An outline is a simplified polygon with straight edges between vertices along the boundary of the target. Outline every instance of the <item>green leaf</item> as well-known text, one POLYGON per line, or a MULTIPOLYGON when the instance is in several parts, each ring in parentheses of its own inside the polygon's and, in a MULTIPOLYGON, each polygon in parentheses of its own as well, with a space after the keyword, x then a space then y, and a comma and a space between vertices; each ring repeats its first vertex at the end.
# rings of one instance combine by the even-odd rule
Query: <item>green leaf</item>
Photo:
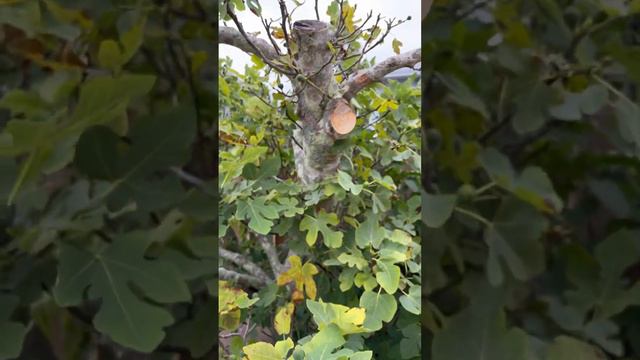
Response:
POLYGON ((90 126, 108 123, 118 116, 123 114, 127 106, 132 99, 145 95, 151 90, 155 82, 156 77, 151 75, 131 74, 126 74, 115 78, 108 76, 99 76, 88 79, 81 88, 78 103, 70 121, 70 126, 64 130, 70 133, 79 133, 90 126))
POLYGON ((629 143, 635 145, 636 150, 636 154, 640 156, 640 123, 638 120, 640 117, 640 107, 626 99, 619 99, 614 105, 619 131, 622 138, 629 143))
POLYGON ((203 356, 212 349, 216 342, 216 338, 210 335, 212 331, 216 331, 218 327, 215 301, 211 299, 200 306, 194 314, 193 318, 179 324, 169 332, 169 343, 178 346, 186 347, 194 358, 199 358, 203 356))
POLYGON ((376 331, 382 328, 382 323, 391 321, 397 310, 397 303, 393 295, 377 293, 370 291, 365 291, 360 298, 359 306, 365 308, 366 314, 364 325, 365 328, 371 331, 376 331))
POLYGON ((75 164, 80 171, 91 178, 97 179, 114 180, 123 174, 121 159, 126 145, 111 129, 105 126, 95 126, 84 132, 77 143, 77 149, 75 159, 75 164))
POLYGON ((256 16, 260 16, 262 11, 261 5, 260 4, 258 0, 247 0, 247 6, 249 7, 250 11, 254 13, 256 16))
POLYGON ((464 83, 457 78, 449 75, 438 74, 438 77, 451 92, 451 94, 453 101, 462 106, 467 107, 478 112, 480 114, 485 118, 489 118, 489 113, 483 100, 476 94, 464 83))
POLYGON ((279 217, 277 209, 274 205, 266 204, 266 197, 259 197, 255 198, 249 198, 242 200, 238 200, 236 215, 238 218, 249 220, 248 227, 260 234, 265 235, 271 231, 274 223, 273 221, 279 217))
POLYGON ((336 226, 339 222, 336 213, 327 213, 323 210, 320 211, 315 218, 309 215, 305 215, 305 216, 300 223, 300 230, 307 231, 306 241, 309 246, 313 246, 317 240, 318 232, 322 234, 325 245, 331 248, 339 248, 342 244, 343 235, 342 232, 332 230, 329 225, 336 226))
POLYGON ((423 191, 423 220, 427 226, 434 228, 438 228, 444 225, 445 223, 450 217, 454 209, 457 199, 457 195, 431 194, 423 191))
POLYGON ((0 332, 3 336, 0 336, 0 359, 10 359, 19 357, 21 353, 24 339, 27 332, 27 328, 23 324, 9 320, 12 313, 19 302, 19 298, 12 295, 0 295, 0 332))
POLYGON ((554 341, 549 348, 546 360, 563 360, 570 359, 593 360, 599 360, 607 357, 600 350, 590 345, 589 344, 567 336, 558 336, 554 341))
POLYGON ((366 220, 359 225, 356 229, 355 234, 355 239, 357 246, 363 249, 370 245, 375 248, 379 247, 386 234, 385 229, 381 226, 379 224, 378 216, 369 211, 365 216, 366 220))
POLYGON ((622 277, 625 272, 640 256, 640 234, 636 231, 622 229, 610 235, 597 246, 594 254, 599 266, 598 274, 587 277, 577 277, 572 270, 570 278, 577 288, 567 292, 567 297, 571 303, 582 309, 597 308, 600 316, 605 319, 621 312, 629 306, 640 304, 640 284, 627 285, 627 281, 622 277))
POLYGON ((353 251, 350 253, 341 253, 337 258, 340 264, 345 264, 349 267, 355 267, 359 270, 363 270, 368 267, 369 263, 362 255, 359 251, 353 251))
POLYGON ((122 162, 127 176, 131 177, 170 167, 183 165, 189 159, 191 146, 196 134, 196 111, 190 104, 186 104, 168 109, 155 115, 151 115, 138 119, 129 133, 131 145, 122 162))
POLYGON ((408 295, 402 295, 399 299, 400 304, 404 307, 407 311, 416 315, 421 315, 421 288, 418 286, 412 286, 409 290, 408 295))
POLYGON ((9 109, 14 115, 23 114, 28 119, 44 115, 49 111, 49 105, 37 93, 20 89, 14 89, 5 93, 0 100, 0 108, 9 109))
POLYGON ((515 98, 517 109, 513 119, 513 127, 518 134, 525 134, 540 129, 546 122, 548 114, 548 109, 554 99, 552 90, 546 85, 539 81, 535 81, 528 90, 523 92, 515 98))
POLYGON ((120 50, 120 47, 118 43, 112 40, 104 40, 100 45, 98 56, 98 61, 101 67, 109 69, 113 71, 118 71, 123 63, 123 55, 120 50))
POLYGON ((123 46, 122 58, 121 60, 123 65, 130 61, 137 51, 143 42, 144 36, 144 32, 146 21, 142 20, 133 26, 127 31, 121 35, 120 40, 123 46))
POLYGON ((373 352, 371 351, 359 351, 361 352, 357 352, 350 355, 349 360, 371 360, 373 355, 373 352))
POLYGON ((563 206, 563 202, 556 193, 552 184, 547 174, 540 167, 528 167, 518 176, 512 166, 508 158, 493 148, 487 148, 479 156, 479 160, 494 182, 512 192, 518 197, 524 201, 543 211, 550 212, 559 212, 563 206))
POLYGON ((580 93, 565 93, 563 103, 549 109, 550 114, 558 119, 572 121, 580 120, 582 118, 582 114, 589 115, 594 115, 605 105, 608 99, 608 91, 603 85, 594 85, 589 87, 580 93))
POLYGON ((77 306, 82 303, 84 292, 88 289, 88 298, 101 301, 100 308, 92 321, 97 330, 107 335, 120 344, 142 352, 149 352, 156 348, 165 336, 163 329, 174 321, 171 313, 160 307, 149 303, 138 296, 131 286, 134 285, 147 297, 158 303, 171 303, 189 301, 191 297, 187 286, 181 278, 179 273, 171 264, 160 261, 151 261, 144 258, 145 251, 153 239, 146 237, 144 233, 139 232, 118 236, 112 244, 102 246, 95 251, 90 251, 73 244, 61 244, 60 262, 57 282, 54 291, 56 302, 61 306, 77 306))
POLYGON ((350 175, 340 170, 338 170, 338 182, 342 188, 353 193, 353 195, 358 195, 362 191, 363 187, 362 185, 357 185, 353 183, 352 178, 350 175))
POLYGON ((195 136, 196 128, 195 110, 190 106, 180 106, 166 111, 154 116, 149 116, 139 119, 130 130, 128 143, 121 141, 115 133, 103 126, 93 127, 83 133, 78 142, 75 163, 80 172, 92 178, 114 180, 111 187, 105 196, 109 196, 109 204, 111 208, 123 206, 133 199, 141 209, 152 209, 160 207, 168 200, 181 198, 183 194, 177 178, 151 182, 146 179, 147 175, 156 171, 183 165, 190 156, 190 146, 195 136), (157 198, 157 191, 165 191, 165 198, 157 198))
POLYGON ((339 327, 334 324, 329 324, 312 337, 310 341, 301 346, 306 355, 305 360, 326 360, 333 359, 337 360, 336 358, 331 356, 334 351, 345 343, 345 339, 341 334, 339 327))
POLYGON ((391 262, 387 261, 378 261, 377 264, 379 269, 376 273, 376 279, 378 283, 388 294, 394 294, 397 290, 399 283, 401 273, 399 267, 391 262))
POLYGON ((218 78, 218 82, 219 88, 223 95, 225 96, 229 96, 231 91, 229 86, 225 79, 221 76, 219 74, 218 78))
POLYGON ((372 290, 378 286, 377 280, 375 278, 371 273, 367 271, 368 272, 361 272, 356 274, 354 278, 354 283, 357 287, 361 288, 363 286, 366 291, 370 291, 372 290))
POLYGON ((527 359, 528 347, 528 337, 522 330, 515 328, 507 328, 506 317, 501 307, 502 300, 499 294, 501 290, 484 287, 477 290, 471 298, 471 305, 447 320, 445 327, 435 334, 433 342, 433 360, 474 360, 481 359, 504 360, 527 359))
POLYGON ((493 225, 485 229, 485 241, 489 248, 489 255, 487 261, 489 279, 492 285, 497 286, 503 284, 504 278, 500 259, 504 261, 515 278, 524 281, 528 280, 543 271, 545 265, 543 245, 539 240, 548 225, 547 220, 530 206, 515 198, 506 198, 496 212, 493 225))
POLYGON ((363 326, 365 319, 365 309, 356 307, 352 308, 338 304, 326 303, 319 301, 307 300, 306 303, 307 307, 312 314, 315 322, 321 330, 331 324, 335 324, 339 328, 342 335, 345 335, 359 333, 368 331, 363 326))

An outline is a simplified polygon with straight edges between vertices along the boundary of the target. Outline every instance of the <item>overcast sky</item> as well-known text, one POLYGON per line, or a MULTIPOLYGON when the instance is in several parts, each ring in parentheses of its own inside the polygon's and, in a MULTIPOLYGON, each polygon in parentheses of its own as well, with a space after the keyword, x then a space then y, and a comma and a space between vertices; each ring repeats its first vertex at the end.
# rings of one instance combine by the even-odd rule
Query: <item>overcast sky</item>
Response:
MULTIPOLYGON (((420 47, 420 34, 421 4, 420 0, 351 0, 350 4, 358 6, 354 19, 364 18, 369 11, 373 11, 374 18, 379 13, 388 18, 404 19, 408 16, 412 16, 411 20, 393 29, 383 44, 377 47, 368 54, 367 58, 376 56, 376 63, 388 57, 394 55, 391 43, 394 37, 403 42, 401 53, 420 47)), ((233 67, 240 71, 244 70, 244 66, 250 62, 250 57, 243 52, 229 45, 219 44, 219 58, 229 57, 233 58, 233 67)), ((260 18, 246 10, 237 14, 247 32, 261 32, 261 37, 265 38, 263 26, 260 22, 260 18)), ((276 19, 281 17, 277 0, 260 0, 263 16, 267 19, 276 19)), ((292 20, 315 19, 314 0, 306 0, 305 4, 300 7, 292 16, 292 20)), ((322 21, 329 21, 325 11, 332 0, 319 0, 319 12, 322 21)), ((292 9, 294 5, 293 1, 287 0, 288 9, 292 9)), ((230 22, 226 26, 234 27, 234 23, 230 22)))

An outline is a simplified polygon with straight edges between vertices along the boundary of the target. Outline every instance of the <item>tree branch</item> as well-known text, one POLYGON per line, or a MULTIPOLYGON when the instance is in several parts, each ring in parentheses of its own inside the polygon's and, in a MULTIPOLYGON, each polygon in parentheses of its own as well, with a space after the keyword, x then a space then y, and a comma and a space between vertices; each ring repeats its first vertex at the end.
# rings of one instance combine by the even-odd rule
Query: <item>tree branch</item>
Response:
MULTIPOLYGON (((287 66, 283 67, 273 62, 276 56, 271 55, 266 55, 263 51, 264 46, 259 47, 254 40, 260 40, 261 44, 266 44, 272 54, 276 54, 278 52, 269 46, 269 43, 264 40, 255 37, 246 33, 242 24, 227 3, 227 14, 233 21, 240 35, 247 44, 251 50, 250 52, 258 56, 268 65, 273 69, 285 75, 297 75, 296 71, 287 66)), ((220 29, 219 31, 219 37, 220 35, 220 29)))
POLYGON ((266 283, 273 280, 257 265, 245 257, 240 254, 221 248, 220 247, 219 252, 221 257, 230 261, 241 267, 251 275, 257 278, 266 283))
POLYGON ((277 54, 275 50, 266 40, 258 38, 249 34, 246 36, 250 39, 251 43, 235 28, 224 26, 219 26, 219 43, 230 45, 236 47, 242 51, 260 56, 251 44, 252 43, 268 60, 277 58, 277 54))
POLYGON ((283 269, 283 266, 279 259, 276 247, 274 243, 270 240, 268 236, 259 235, 257 238, 267 257, 274 274, 277 278, 283 269))
POLYGON ((384 76, 398 69, 406 67, 412 67, 421 62, 421 49, 416 49, 389 58, 374 66, 368 69, 362 70, 356 73, 353 78, 346 82, 343 88, 344 90, 344 98, 349 100, 364 88, 374 83, 382 80, 384 76))
POLYGON ((231 281, 238 284, 251 286, 259 289, 263 287, 267 284, 255 276, 243 274, 223 268, 224 267, 219 267, 218 270, 219 278, 223 280, 231 281))

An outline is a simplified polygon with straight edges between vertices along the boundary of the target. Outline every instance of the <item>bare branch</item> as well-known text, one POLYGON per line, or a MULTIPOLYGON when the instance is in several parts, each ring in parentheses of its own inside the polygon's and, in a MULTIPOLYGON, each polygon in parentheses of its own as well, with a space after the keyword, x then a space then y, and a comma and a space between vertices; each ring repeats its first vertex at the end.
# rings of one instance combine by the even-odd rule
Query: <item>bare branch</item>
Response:
POLYGON ((220 248, 219 253, 221 257, 232 262, 241 267, 251 275, 254 276, 264 282, 269 282, 273 280, 257 265, 242 255, 222 248, 220 248))
POLYGON ((273 272, 276 277, 282 272, 283 266, 279 259, 276 247, 273 241, 267 236, 259 235, 257 238, 267 257, 273 272))
POLYGON ((230 270, 220 267, 218 269, 219 278, 223 280, 231 281, 238 284, 243 285, 248 285, 257 288, 261 288, 267 284, 255 276, 243 274, 230 270))
POLYGON ((266 31, 268 38, 276 52, 278 56, 282 55, 279 47, 272 35, 271 32, 271 26, 272 22, 269 22, 261 16, 260 17, 263 25, 266 31))
POLYGON ((318 8, 318 0, 315 0, 315 8, 316 20, 320 20, 320 18, 318 8))
POLYGON ((279 0, 279 5, 281 13, 282 28, 287 49, 287 52, 293 62, 294 60, 291 48, 288 27, 290 28, 291 24, 288 22, 288 14, 286 6, 283 0, 279 0))
MULTIPOLYGON (((227 3, 227 13, 236 26, 237 30, 249 49, 245 49, 241 48, 243 51, 252 53, 258 56, 268 65, 273 69, 283 74, 290 75, 296 75, 295 71, 287 67, 283 67, 273 62, 273 61, 277 56, 277 52, 266 41, 261 39, 262 46, 259 47, 256 43, 257 38, 246 33, 242 24, 227 3), (268 47, 272 55, 267 54, 262 50, 267 50, 268 47), (266 44, 266 47, 263 45, 266 44)), ((224 43, 222 33, 222 27, 219 31, 219 41, 224 43)), ((233 45, 240 48, 238 45, 232 44, 233 45)))
POLYGON ((361 90, 367 86, 380 81, 384 78, 384 76, 398 69, 406 67, 412 67, 421 62, 421 49, 416 49, 389 58, 374 66, 368 69, 362 70, 356 73, 353 78, 346 82, 343 88, 345 90, 343 95, 345 99, 349 100, 361 90))

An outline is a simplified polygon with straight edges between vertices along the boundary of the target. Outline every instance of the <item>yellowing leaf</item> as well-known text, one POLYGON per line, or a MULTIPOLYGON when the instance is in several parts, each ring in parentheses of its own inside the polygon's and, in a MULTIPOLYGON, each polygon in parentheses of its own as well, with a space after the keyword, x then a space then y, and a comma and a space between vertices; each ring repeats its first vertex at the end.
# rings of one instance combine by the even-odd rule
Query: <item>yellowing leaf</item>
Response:
POLYGON ((307 262, 302 266, 300 257, 294 255, 288 258, 291 265, 290 269, 279 276, 276 283, 281 286, 291 282, 295 282, 295 286, 297 290, 301 291, 305 290, 307 297, 315 299, 317 292, 316 285, 312 275, 318 274, 318 271, 314 264, 307 262))
POLYGON ((351 33, 354 32, 355 29, 353 17, 355 12, 355 8, 347 4, 344 4, 343 7, 342 11, 342 15, 346 29, 351 33))
POLYGON ((277 39, 284 39, 285 37, 283 29, 281 27, 277 27, 273 29, 271 34, 277 39))
POLYGON ((253 360, 281 360, 285 358, 290 350, 294 347, 293 341, 289 338, 276 342, 275 346, 265 342, 257 342, 243 347, 242 349, 246 356, 244 359, 253 360))
POLYGON ((282 356, 278 352, 273 345, 265 342, 259 342, 246 346, 242 349, 246 356, 247 360, 282 360, 282 356))
POLYGON ((219 314, 219 326, 224 329, 231 331, 237 329, 240 324, 240 309, 244 309, 249 307, 259 300, 258 298, 249 299, 248 294, 242 290, 231 287, 227 281, 220 281, 218 286, 219 286, 218 308, 219 314))
POLYGON ((332 324, 337 325, 342 335, 352 334, 356 333, 365 332, 366 330, 363 326, 365 319, 365 309, 360 307, 352 308, 343 305, 330 303, 325 303, 321 301, 317 301, 307 300, 306 304, 320 330, 332 324))
POLYGON ((400 48, 403 44, 402 42, 394 38, 392 42, 393 51, 397 54, 401 53, 400 52, 400 48))
POLYGON ((274 327, 279 335, 285 335, 290 333, 291 329, 291 323, 292 317, 295 307, 293 303, 288 303, 284 306, 279 308, 276 314, 274 321, 274 327))
POLYGON ((392 100, 388 99, 381 103, 380 108, 377 110, 380 112, 385 112, 389 110, 389 109, 394 110, 398 109, 399 105, 395 100, 392 100))

